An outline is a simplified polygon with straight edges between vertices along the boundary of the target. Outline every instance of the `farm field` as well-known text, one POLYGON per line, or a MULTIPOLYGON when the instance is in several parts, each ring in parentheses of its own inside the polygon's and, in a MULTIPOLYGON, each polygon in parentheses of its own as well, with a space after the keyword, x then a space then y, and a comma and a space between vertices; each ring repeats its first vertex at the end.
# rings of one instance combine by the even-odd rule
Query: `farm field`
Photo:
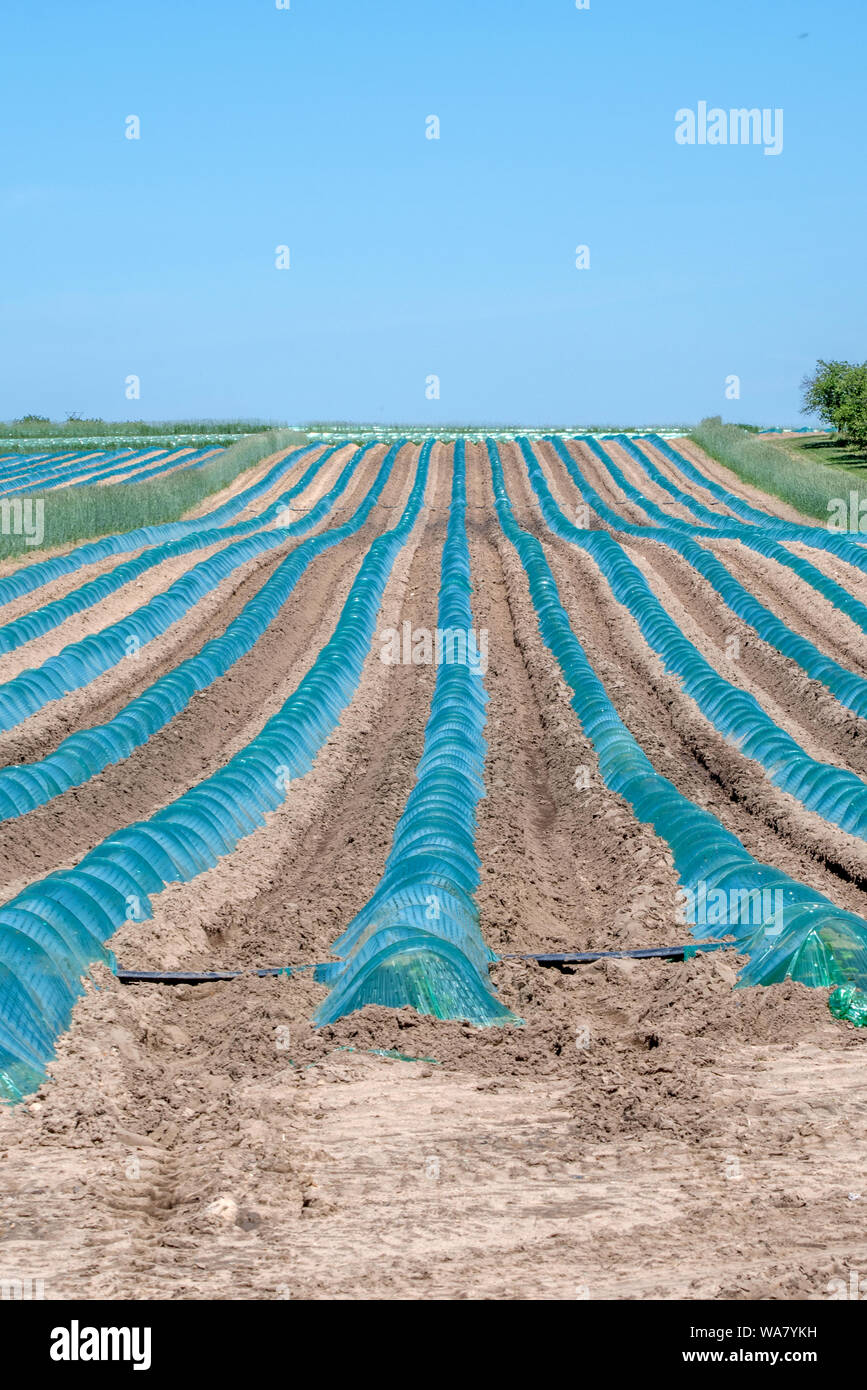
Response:
MULTIPOLYGON (((312 442, 265 458, 185 519, 6 563, 0 572, 0 1076, 8 1102, 0 1118, 0 1278, 42 1278, 48 1298, 286 1298, 822 1299, 867 1262, 861 1149, 867 1128, 861 1019, 867 982, 867 650, 867 547, 747 484, 685 438, 640 437, 312 442), (551 964, 550 955, 637 951, 729 938, 728 949, 551 964), (204 983, 121 983, 117 971, 233 974, 204 983)), ((0 495, 202 462, 204 453, 0 461, 0 495)))
POLYGON ((201 466, 207 459, 212 458, 221 450, 211 447, 202 448, 123 450, 61 451, 51 454, 3 454, 0 441, 0 497, 11 497, 30 492, 47 492, 62 487, 77 487, 93 483, 140 482, 181 468, 201 466))

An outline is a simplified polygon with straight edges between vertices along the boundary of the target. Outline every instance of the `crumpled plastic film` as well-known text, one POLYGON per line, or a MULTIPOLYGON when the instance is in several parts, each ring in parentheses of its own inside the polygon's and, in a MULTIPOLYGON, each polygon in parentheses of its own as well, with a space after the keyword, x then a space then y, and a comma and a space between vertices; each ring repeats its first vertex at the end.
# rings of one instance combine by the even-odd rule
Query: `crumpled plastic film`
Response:
POLYGON ((495 956, 483 943, 474 896, 479 880, 479 861, 475 849, 476 803, 484 795, 485 707, 487 702, 470 606, 471 582, 466 527, 465 444, 461 439, 455 442, 450 515, 442 559, 438 622, 441 634, 453 634, 452 661, 445 641, 415 783, 396 827, 383 878, 369 900, 334 944, 333 951, 343 959, 317 968, 316 979, 331 986, 328 996, 313 1017, 320 1026, 371 1003, 396 1008, 407 1006, 442 1019, 466 1019, 480 1027, 518 1021, 497 997, 487 971, 495 956))
POLYGON ((841 985, 833 989, 828 1002, 830 1011, 836 1018, 850 1023, 857 1027, 867 1027, 867 992, 853 985, 841 985))

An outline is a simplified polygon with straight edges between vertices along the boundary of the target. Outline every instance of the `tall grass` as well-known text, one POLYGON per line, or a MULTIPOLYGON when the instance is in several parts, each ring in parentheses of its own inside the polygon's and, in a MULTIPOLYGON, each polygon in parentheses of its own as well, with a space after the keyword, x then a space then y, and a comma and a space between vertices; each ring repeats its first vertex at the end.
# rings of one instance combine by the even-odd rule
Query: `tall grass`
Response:
POLYGON ((62 422, 54 422, 42 417, 26 416, 11 422, 0 422, 0 439, 76 439, 81 436, 92 437, 132 437, 136 438, 173 437, 181 435, 236 436, 288 428, 283 422, 248 420, 235 420, 223 421, 210 419, 162 422, 134 421, 112 422, 96 418, 74 417, 62 422))
MULTIPOLYGON (((306 436, 298 431, 277 430, 244 437, 197 470, 180 468, 166 475, 138 483, 93 484, 26 495, 44 501, 44 533, 43 548, 50 549, 114 533, 177 520, 208 497, 229 485, 242 473, 276 451, 306 443, 306 436)), ((3 534, 0 538, 0 560, 34 552, 23 535, 3 534)))
POLYGON ((706 419, 691 431, 689 438, 717 461, 727 466, 746 482, 790 504, 806 516, 828 520, 830 500, 847 496, 850 489, 858 490, 863 484, 863 476, 854 470, 815 462, 803 454, 795 457, 779 444, 758 439, 740 427, 706 419))
POLYGON ((191 435, 108 436, 110 435, 65 437, 53 439, 45 437, 30 438, 0 439, 0 456, 54 454, 62 452, 82 453, 157 450, 174 451, 181 448, 225 448, 237 442, 240 436, 236 434, 197 434, 191 435))

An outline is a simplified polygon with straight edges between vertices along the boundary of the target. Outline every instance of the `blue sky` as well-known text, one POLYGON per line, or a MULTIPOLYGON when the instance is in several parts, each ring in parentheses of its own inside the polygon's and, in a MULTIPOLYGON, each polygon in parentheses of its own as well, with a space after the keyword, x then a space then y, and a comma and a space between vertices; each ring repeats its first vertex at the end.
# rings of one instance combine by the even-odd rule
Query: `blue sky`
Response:
POLYGON ((271 0, 5 1, 2 12, 2 341, 0 417, 77 412, 115 419, 193 417, 576 424, 692 421, 708 414, 768 424, 798 421, 799 379, 818 357, 867 358, 863 71, 867 18, 863 0, 593 1, 582 11, 570 0, 296 0, 284 11, 271 0), (679 146, 674 113, 704 100, 711 106, 784 109, 784 150, 776 158, 753 146, 679 146), (141 118, 141 139, 124 138, 128 115, 141 118), (427 116, 440 117, 440 140, 425 139, 427 116), (275 269, 277 246, 290 246, 290 269, 275 269), (575 269, 577 245, 590 246, 590 268, 575 269), (141 400, 126 400, 125 381, 140 377, 141 400), (730 375, 740 378, 740 399, 724 397, 730 375), (440 378, 439 400, 425 395, 429 376, 440 378))

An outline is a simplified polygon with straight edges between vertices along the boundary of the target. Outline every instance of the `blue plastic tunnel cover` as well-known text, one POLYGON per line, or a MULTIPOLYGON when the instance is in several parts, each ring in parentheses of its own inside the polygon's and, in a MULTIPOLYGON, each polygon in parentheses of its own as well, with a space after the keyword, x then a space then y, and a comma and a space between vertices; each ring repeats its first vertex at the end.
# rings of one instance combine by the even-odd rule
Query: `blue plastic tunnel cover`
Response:
POLYGON ((675 867, 688 900, 695 935, 708 935, 708 919, 714 936, 733 936, 739 951, 750 958, 738 981, 740 985, 769 985, 790 978, 808 985, 832 987, 831 1003, 836 1014, 860 1025, 867 1019, 867 921, 838 907, 820 893, 775 868, 755 860, 739 840, 712 814, 694 804, 657 771, 621 720, 572 629, 541 543, 515 522, 496 442, 488 439, 487 446, 492 471, 496 507, 504 532, 516 548, 527 576, 541 634, 558 661, 573 694, 572 704, 596 752, 600 773, 607 786, 624 797, 640 820, 651 825, 672 850, 675 867), (709 920, 702 910, 709 902, 713 909, 709 920))
MULTIPOLYGON (((116 832, 87 854, 75 869, 55 872, 32 884, 0 908, 0 1095, 15 1100, 40 1085, 58 1034, 67 1027, 73 1003, 82 991, 81 978, 97 960, 115 964, 104 943, 125 920, 151 917, 150 898, 170 883, 190 880, 215 865, 285 799, 289 783, 306 772, 355 692, 371 644, 387 578, 422 509, 433 440, 423 444, 412 488, 398 523, 373 541, 363 560, 333 633, 297 687, 259 734, 220 769, 150 818, 116 832)), ((405 441, 393 445, 393 457, 405 441)))
MULTIPOLYGON (((195 693, 206 688, 252 648, 289 596, 303 573, 316 557, 360 529, 381 494, 392 468, 394 452, 388 451, 365 499, 343 525, 331 528, 306 541, 293 550, 220 636, 212 639, 197 653, 166 673, 101 726, 81 729, 64 739, 53 752, 37 762, 0 769, 0 821, 22 815, 132 754, 187 706, 195 693)), ((288 537, 308 530, 329 511, 332 503, 355 468, 362 450, 349 461, 330 491, 299 521, 268 535, 288 537)))
POLYGON ((483 943, 474 895, 479 883, 479 861, 475 849, 476 803, 484 795, 485 709, 487 701, 472 624, 470 562, 466 530, 465 444, 461 439, 455 442, 450 514, 442 559, 438 619, 440 631, 464 638, 446 646, 446 659, 440 663, 415 784, 399 820, 383 877, 374 893, 332 947, 342 960, 318 968, 316 979, 331 986, 329 994, 314 1016, 317 1024, 328 1023, 366 1005, 409 1006, 442 1019, 465 1019, 479 1026, 520 1022, 497 997, 487 973, 495 956, 483 943))

